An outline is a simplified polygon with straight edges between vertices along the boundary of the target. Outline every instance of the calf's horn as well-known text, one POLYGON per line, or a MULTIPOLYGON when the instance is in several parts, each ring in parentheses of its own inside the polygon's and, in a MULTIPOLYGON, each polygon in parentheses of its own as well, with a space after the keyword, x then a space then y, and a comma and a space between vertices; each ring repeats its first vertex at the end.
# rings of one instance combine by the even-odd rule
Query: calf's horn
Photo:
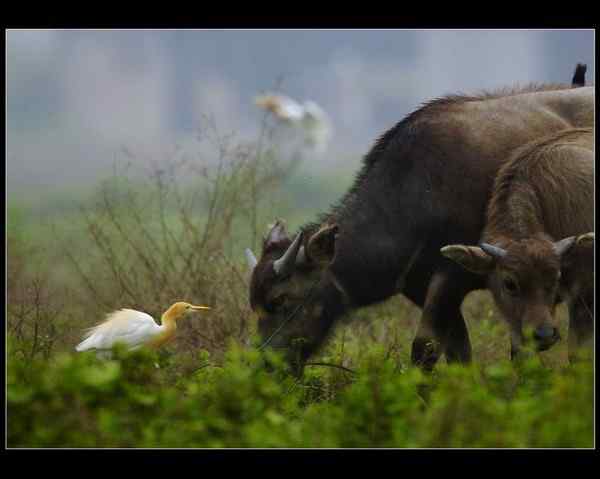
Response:
POLYGON ((481 249, 489 255, 498 258, 502 258, 507 255, 507 251, 506 250, 500 247, 496 246, 486 243, 481 243, 480 245, 481 249))
POLYGON ((303 233, 300 232, 284 254, 284 255, 273 263, 273 267, 275 272, 278 276, 284 276, 290 274, 293 270, 295 266, 296 259, 301 245, 303 233))
POLYGON ((255 256, 252 251, 248 248, 246 248, 245 251, 245 255, 249 266, 251 271, 255 268, 258 262, 255 256))
POLYGON ((557 255, 561 256, 571 248, 575 243, 578 237, 574 236, 570 236, 554 243, 554 249, 557 255))
POLYGON ((581 246, 593 245, 593 244, 595 240, 595 234, 594 232, 590 232, 585 234, 584 234, 577 237, 576 242, 577 246, 583 245, 581 246))

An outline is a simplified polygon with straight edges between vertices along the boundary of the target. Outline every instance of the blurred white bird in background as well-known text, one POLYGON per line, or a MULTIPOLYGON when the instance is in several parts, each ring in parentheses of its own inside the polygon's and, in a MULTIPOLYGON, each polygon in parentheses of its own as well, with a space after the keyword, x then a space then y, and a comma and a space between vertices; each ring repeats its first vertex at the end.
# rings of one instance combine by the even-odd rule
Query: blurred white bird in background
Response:
POLYGON ((176 302, 161 316, 161 325, 157 324, 151 316, 146 313, 130 309, 122 309, 108 314, 105 321, 87 331, 82 342, 75 347, 76 351, 97 350, 98 357, 105 357, 110 356, 110 350, 116 343, 123 343, 132 350, 145 346, 157 349, 173 338, 176 330, 176 322, 191 312, 212 309, 206 306, 195 306, 185 302, 176 302))
POLYGON ((264 94, 255 98, 255 104, 260 107, 274 114, 277 119, 291 126, 302 130, 305 143, 319 153, 325 152, 332 135, 332 124, 328 116, 322 108, 314 102, 309 100, 302 104, 287 96, 275 94, 264 94))

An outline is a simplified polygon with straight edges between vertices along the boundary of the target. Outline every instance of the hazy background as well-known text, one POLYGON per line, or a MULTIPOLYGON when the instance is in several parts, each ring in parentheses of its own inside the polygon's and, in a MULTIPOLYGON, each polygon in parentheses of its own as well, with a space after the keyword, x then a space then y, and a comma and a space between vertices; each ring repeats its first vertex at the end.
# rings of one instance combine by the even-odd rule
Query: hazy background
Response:
POLYGON ((595 83, 594 30, 521 31, 383 30, 349 30, 327 31, 295 30, 165 30, 161 31, 133 30, 8 30, 7 36, 7 194, 35 189, 39 194, 75 184, 84 186, 110 171, 111 165, 123 147, 143 153, 142 157, 158 159, 175 145, 191 145, 203 114, 213 114, 220 128, 251 139, 256 133, 262 112, 253 104, 253 96, 274 86, 279 76, 283 76, 283 90, 294 98, 316 100, 331 116, 335 130, 330 150, 321 158, 314 158, 315 163, 354 169, 375 138, 425 101, 447 93, 468 92, 526 82, 569 82, 576 62, 588 63, 588 84, 595 83))

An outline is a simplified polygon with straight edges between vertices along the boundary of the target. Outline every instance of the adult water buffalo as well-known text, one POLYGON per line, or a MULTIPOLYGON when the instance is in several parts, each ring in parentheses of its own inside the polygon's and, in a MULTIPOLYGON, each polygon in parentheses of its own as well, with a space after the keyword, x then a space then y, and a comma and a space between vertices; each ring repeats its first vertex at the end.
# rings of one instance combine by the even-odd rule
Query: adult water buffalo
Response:
POLYGON ((582 344, 591 343, 593 333, 594 285, 593 247, 594 241, 594 137, 592 128, 577 128, 564 130, 533 141, 515 151, 511 159, 499 170, 488 207, 487 220, 480 246, 450 245, 442 248, 441 253, 472 272, 486 276, 495 300, 511 329, 511 358, 519 353, 523 340, 523 325, 531 326, 537 350, 547 350, 560 338, 554 315, 555 307, 561 298, 569 305, 569 355, 572 360, 582 344))
POLYGON ((460 308, 465 295, 472 290, 487 287, 483 277, 466 271, 440 254, 441 246, 457 243, 471 244, 478 241, 485 224, 485 210, 495 176, 512 151, 534 139, 567 128, 593 126, 594 87, 573 88, 569 85, 545 85, 505 90, 473 96, 450 96, 432 101, 406 117, 382 136, 367 155, 353 185, 337 205, 290 237, 280 221, 275 224, 264 241, 259 261, 250 250, 246 252, 251 267, 250 302, 259 319, 259 332, 269 346, 284 350, 296 373, 301 373, 307 358, 319 348, 337 320, 352 309, 378 303, 400 292, 422 308, 422 317, 412 348, 412 361, 426 368, 432 368, 442 352, 449 361, 471 361, 471 348, 467 330, 460 308))

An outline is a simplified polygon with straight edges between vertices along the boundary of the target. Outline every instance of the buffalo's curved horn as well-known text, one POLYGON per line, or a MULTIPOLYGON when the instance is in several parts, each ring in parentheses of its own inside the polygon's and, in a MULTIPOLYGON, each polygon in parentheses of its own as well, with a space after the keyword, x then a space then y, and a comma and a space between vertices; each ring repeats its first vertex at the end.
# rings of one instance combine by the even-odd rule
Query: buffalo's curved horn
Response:
POLYGON ((248 265, 250 268, 250 270, 253 270, 256 266, 258 262, 255 256, 252 251, 248 248, 245 249, 245 254, 247 261, 248 265))
POLYGON ((506 250, 500 247, 492 245, 488 243, 480 243, 480 245, 481 249, 489 255, 496 258, 502 258, 506 256, 507 252, 506 250))
POLYGON ((559 257, 566 253, 575 243, 578 237, 574 236, 569 237, 565 238, 554 243, 554 249, 556 253, 559 257))
POLYGON ((274 260, 273 266, 275 273, 279 276, 284 276, 290 274, 294 269, 296 260, 302 240, 303 233, 301 231, 292 243, 282 257, 275 261, 274 260))
POLYGON ((301 264, 305 263, 307 259, 304 246, 301 246, 299 250, 298 254, 296 258, 296 264, 301 264))

